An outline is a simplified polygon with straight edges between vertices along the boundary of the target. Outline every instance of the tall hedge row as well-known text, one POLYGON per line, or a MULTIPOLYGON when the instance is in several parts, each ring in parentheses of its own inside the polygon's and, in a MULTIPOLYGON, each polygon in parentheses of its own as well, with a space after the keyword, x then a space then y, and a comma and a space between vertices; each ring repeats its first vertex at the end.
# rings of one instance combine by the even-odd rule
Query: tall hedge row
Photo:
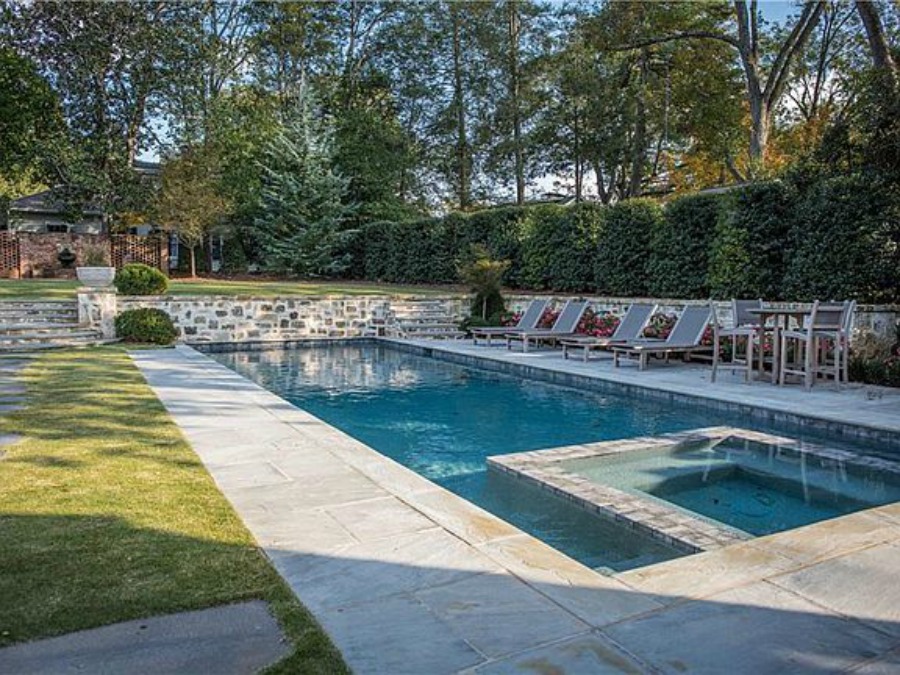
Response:
POLYGON ((360 230, 350 247, 353 275, 370 280, 404 283, 457 283, 458 262, 475 242, 486 245, 494 257, 511 261, 504 283, 513 288, 567 292, 593 292, 611 295, 693 298, 763 297, 767 299, 853 298, 876 302, 900 302, 900 196, 888 186, 862 176, 823 180, 801 189, 781 181, 760 182, 722 193, 682 196, 663 206, 649 199, 634 199, 610 206, 592 204, 507 207, 401 223, 387 222, 373 223, 360 230))
POLYGON ((708 273, 710 252, 722 206, 722 199, 716 194, 682 196, 670 203, 657 223, 653 233, 648 271, 650 295, 657 297, 684 298, 700 298, 710 296, 710 286, 708 273))
POLYGON ((613 296, 647 296, 650 289, 649 268, 653 233, 662 218, 662 209, 657 202, 646 199, 632 199, 607 209, 598 241, 594 265, 596 290, 600 293, 613 296))
POLYGON ((782 283, 789 252, 788 243, 795 225, 793 221, 796 198, 791 188, 780 180, 752 184, 725 194, 723 206, 710 251, 709 282, 713 294, 719 297, 773 298, 782 295, 782 283))

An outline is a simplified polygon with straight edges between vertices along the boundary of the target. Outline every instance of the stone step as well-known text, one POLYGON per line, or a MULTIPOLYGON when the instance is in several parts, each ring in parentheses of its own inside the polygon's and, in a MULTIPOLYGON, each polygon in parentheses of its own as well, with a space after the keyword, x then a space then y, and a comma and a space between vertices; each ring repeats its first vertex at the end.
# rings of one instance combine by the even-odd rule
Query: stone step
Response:
POLYGON ((448 339, 460 339, 466 337, 466 333, 461 331, 439 330, 433 331, 404 331, 403 337, 411 338, 448 339))
POLYGON ((77 311, 54 310, 45 312, 20 312, 0 311, 0 323, 50 322, 59 321, 77 321, 78 315, 77 311))
POLYGON ((13 337, 23 335, 63 335, 71 333, 72 331, 89 330, 74 322, 55 323, 31 322, 15 324, 0 323, 0 337, 7 336, 13 337))
POLYGON ((66 340, 56 340, 27 342, 16 344, 8 344, 0 339, 0 355, 9 355, 34 352, 52 349, 82 348, 115 343, 120 340, 114 339, 101 339, 94 337, 89 338, 77 338, 66 340))
POLYGON ((67 330, 48 333, 44 332, 22 332, 9 335, 0 335, 0 345, 21 344, 87 339, 99 339, 100 335, 98 331, 89 329, 69 329, 67 330))
POLYGON ((407 331, 412 330, 422 331, 433 330, 445 330, 454 331, 458 330, 458 322, 449 321, 437 322, 426 321, 416 322, 398 322, 398 326, 402 329, 407 331))
POLYGON ((29 309, 38 310, 69 310, 67 309, 77 310, 77 301, 40 301, 18 300, 0 300, 0 311, 7 309, 20 311, 29 309))

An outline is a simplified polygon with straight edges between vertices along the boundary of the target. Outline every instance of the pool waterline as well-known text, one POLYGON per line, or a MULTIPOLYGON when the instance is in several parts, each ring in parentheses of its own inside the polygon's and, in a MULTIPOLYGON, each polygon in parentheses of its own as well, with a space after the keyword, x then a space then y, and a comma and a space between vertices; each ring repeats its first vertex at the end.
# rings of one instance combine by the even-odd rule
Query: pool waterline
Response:
POLYGON ((734 421, 734 415, 708 410, 693 410, 625 396, 580 392, 563 387, 460 366, 392 349, 386 345, 342 344, 288 350, 215 353, 212 357, 387 456, 544 541, 590 567, 617 572, 675 557, 678 553, 650 537, 606 521, 531 487, 486 470, 486 457, 552 447, 676 431, 734 421))

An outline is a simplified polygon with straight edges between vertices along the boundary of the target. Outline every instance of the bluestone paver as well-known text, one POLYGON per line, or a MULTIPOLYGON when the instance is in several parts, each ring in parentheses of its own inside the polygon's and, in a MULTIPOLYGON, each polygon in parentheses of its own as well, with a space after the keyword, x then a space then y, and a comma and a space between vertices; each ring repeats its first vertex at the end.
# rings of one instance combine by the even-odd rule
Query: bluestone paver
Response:
POLYGON ((71 675, 77 673, 96 675, 125 675, 205 673, 248 675, 277 662, 290 652, 290 647, 264 601, 252 601, 227 606, 125 622, 0 649, 0 673, 35 675, 71 675))

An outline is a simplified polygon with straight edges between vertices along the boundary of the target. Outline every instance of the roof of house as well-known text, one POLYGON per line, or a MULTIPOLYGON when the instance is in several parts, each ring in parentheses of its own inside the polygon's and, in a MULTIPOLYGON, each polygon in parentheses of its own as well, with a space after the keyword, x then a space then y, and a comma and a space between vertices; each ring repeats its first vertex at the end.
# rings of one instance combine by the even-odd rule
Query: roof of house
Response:
MULTIPOLYGON (((55 198, 52 190, 46 190, 35 194, 13 200, 9 203, 9 209, 11 213, 15 212, 55 214, 65 213, 66 209, 66 205, 60 200, 55 198)), ((96 204, 85 204, 82 213, 86 216, 98 216, 102 215, 101 209, 96 204)))
POLYGON ((162 170, 161 163, 157 162, 141 160, 135 160, 132 166, 137 173, 144 175, 157 176, 161 175, 162 170))

